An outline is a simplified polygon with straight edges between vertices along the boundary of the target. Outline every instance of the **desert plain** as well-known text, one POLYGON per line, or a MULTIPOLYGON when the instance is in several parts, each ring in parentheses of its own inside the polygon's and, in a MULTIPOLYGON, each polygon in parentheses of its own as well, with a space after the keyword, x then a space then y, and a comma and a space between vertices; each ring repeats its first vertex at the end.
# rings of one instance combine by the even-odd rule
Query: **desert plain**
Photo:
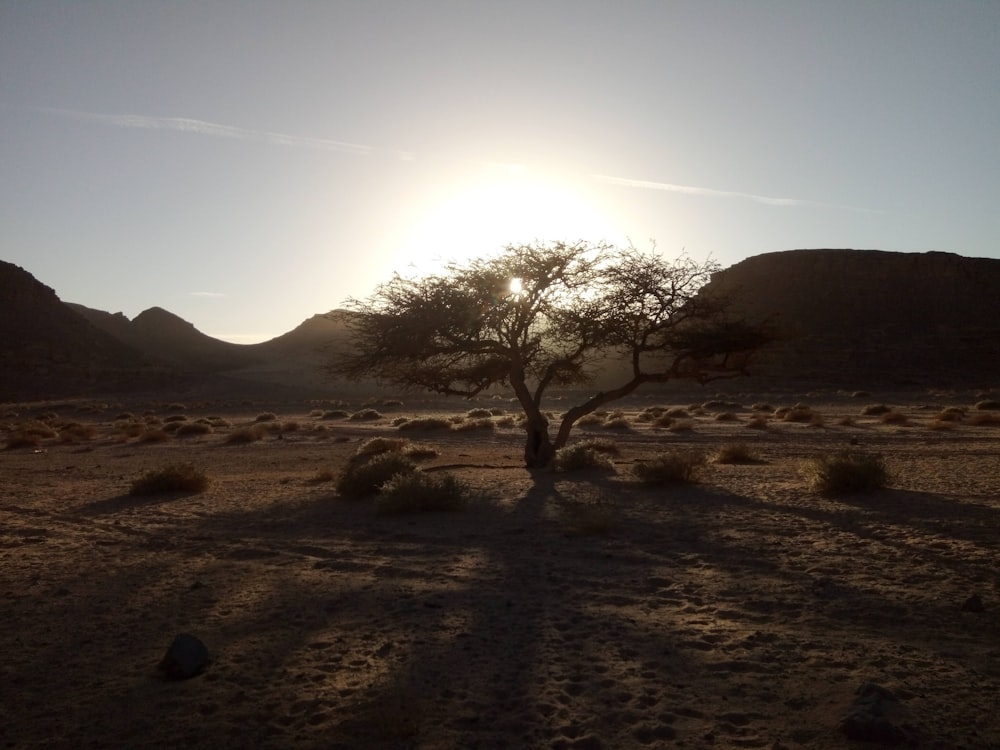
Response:
POLYGON ((517 408, 503 400, 477 402, 392 399, 374 403, 73 400, 0 405, 6 449, 0 452, 0 748, 238 747, 243 748, 845 748, 890 744, 934 748, 1000 748, 1000 423, 973 405, 988 394, 966 392, 730 394, 714 401, 701 390, 694 395, 650 394, 615 405, 604 421, 578 427, 570 442, 598 439, 615 447, 613 471, 526 470, 517 408), (368 441, 376 437, 403 438, 430 447, 421 470, 450 473, 470 488, 469 506, 457 512, 379 514, 374 498, 339 497, 336 477, 368 441), (892 476, 887 488, 829 497, 810 486, 809 461, 847 449, 882 455, 892 476), (870 742, 852 739, 844 727, 864 685, 892 692, 888 722, 904 733, 870 742), (693 483, 647 487, 631 471, 637 463, 673 450, 696 450, 708 459, 693 483), (177 633, 192 633, 207 645, 211 661, 198 677, 172 681, 156 668, 177 633), (189 463, 210 480, 204 492, 130 495, 131 484, 146 472, 189 463), (401 430, 398 423, 432 415, 452 417, 452 429, 401 430), (719 463, 719 450, 734 443, 748 448, 752 462, 719 463), (12 441, 28 422, 50 425, 53 436, 12 441), (653 408, 686 410, 670 428, 650 418, 653 408), (260 438, 241 443, 232 434, 256 427, 260 438), (872 404, 887 404, 893 417, 863 412, 872 404), (472 408, 495 412, 471 426, 472 408), (201 422, 204 431, 164 427, 201 422), (806 418, 784 418, 796 404, 806 418), (370 419, 350 419, 367 407, 370 419))

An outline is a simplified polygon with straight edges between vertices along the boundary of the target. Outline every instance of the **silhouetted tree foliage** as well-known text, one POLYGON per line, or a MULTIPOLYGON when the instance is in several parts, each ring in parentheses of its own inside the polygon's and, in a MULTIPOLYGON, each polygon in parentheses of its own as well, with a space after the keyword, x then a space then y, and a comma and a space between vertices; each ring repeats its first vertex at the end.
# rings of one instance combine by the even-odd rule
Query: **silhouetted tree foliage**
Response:
POLYGON ((685 256, 671 262, 653 253, 581 242, 507 246, 501 255, 448 266, 444 274, 415 278, 396 275, 365 300, 349 300, 352 346, 328 367, 333 374, 354 379, 373 377, 380 382, 425 389, 442 394, 472 397, 497 384, 510 388, 527 416, 526 466, 544 466, 565 443, 575 423, 582 417, 648 383, 685 379, 702 382, 744 374, 750 355, 770 339, 765 327, 730 318, 725 300, 698 293, 718 268, 713 262, 699 263, 685 256), (618 386, 595 393, 563 414, 554 438, 542 410, 542 398, 552 386, 581 386, 593 381, 599 364, 614 360, 627 362, 627 371, 618 386), (520 292, 511 291, 514 279, 519 280, 520 292))

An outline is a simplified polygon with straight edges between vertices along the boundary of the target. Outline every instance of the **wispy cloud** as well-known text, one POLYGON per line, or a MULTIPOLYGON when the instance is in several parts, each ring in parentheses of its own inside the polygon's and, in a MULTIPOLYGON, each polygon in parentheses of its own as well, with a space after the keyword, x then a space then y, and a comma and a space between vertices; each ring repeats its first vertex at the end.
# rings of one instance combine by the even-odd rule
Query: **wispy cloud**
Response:
POLYGON ((210 136, 263 142, 275 145, 333 151, 362 155, 370 154, 375 150, 372 146, 335 140, 238 127, 189 118, 173 117, 160 117, 131 114, 109 114, 86 112, 59 108, 37 107, 37 110, 75 119, 102 123, 125 128, 172 130, 210 136))
POLYGON ((188 292, 189 296, 201 297, 202 298, 223 298, 227 297, 227 293, 204 291, 195 291, 193 292, 188 292))
POLYGON ((688 195, 717 198, 744 199, 767 205, 783 207, 819 207, 870 213, 880 213, 879 211, 851 206, 796 198, 774 197, 743 192, 719 190, 711 188, 641 180, 597 174, 592 174, 591 178, 603 183, 626 187, 671 192, 688 195))

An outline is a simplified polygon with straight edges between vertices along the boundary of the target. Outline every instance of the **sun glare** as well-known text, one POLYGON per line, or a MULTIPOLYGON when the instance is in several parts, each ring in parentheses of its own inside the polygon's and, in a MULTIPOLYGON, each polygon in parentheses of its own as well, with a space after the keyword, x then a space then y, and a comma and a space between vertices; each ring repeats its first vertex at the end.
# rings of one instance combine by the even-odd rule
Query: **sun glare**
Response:
POLYGON ((522 282, 520 278, 512 278, 509 283, 509 292, 515 296, 519 295, 522 291, 522 282))
MULTIPOLYGON (((559 241, 575 242, 580 240, 621 242, 625 236, 613 220, 590 198, 568 182, 534 175, 525 167, 512 168, 508 165, 493 165, 486 174, 457 186, 415 224, 402 243, 397 254, 398 270, 402 273, 409 271, 419 275, 440 272, 448 262, 463 262, 472 258, 488 257, 510 244, 559 241)), ((516 292, 513 279, 510 291, 516 292)))

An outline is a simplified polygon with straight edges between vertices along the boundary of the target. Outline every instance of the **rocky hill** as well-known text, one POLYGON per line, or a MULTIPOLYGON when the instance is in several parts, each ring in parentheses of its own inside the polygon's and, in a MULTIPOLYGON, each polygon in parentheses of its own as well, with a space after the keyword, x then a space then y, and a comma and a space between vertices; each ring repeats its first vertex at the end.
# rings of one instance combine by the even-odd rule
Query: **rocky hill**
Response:
POLYGON ((716 274, 705 291, 731 295, 735 310, 752 320, 769 319, 775 326, 780 339, 760 354, 752 372, 764 378, 791 379, 834 383, 916 385, 974 384, 995 385, 1000 382, 1000 260, 963 257, 943 252, 897 253, 867 250, 789 250, 754 256, 716 274))

